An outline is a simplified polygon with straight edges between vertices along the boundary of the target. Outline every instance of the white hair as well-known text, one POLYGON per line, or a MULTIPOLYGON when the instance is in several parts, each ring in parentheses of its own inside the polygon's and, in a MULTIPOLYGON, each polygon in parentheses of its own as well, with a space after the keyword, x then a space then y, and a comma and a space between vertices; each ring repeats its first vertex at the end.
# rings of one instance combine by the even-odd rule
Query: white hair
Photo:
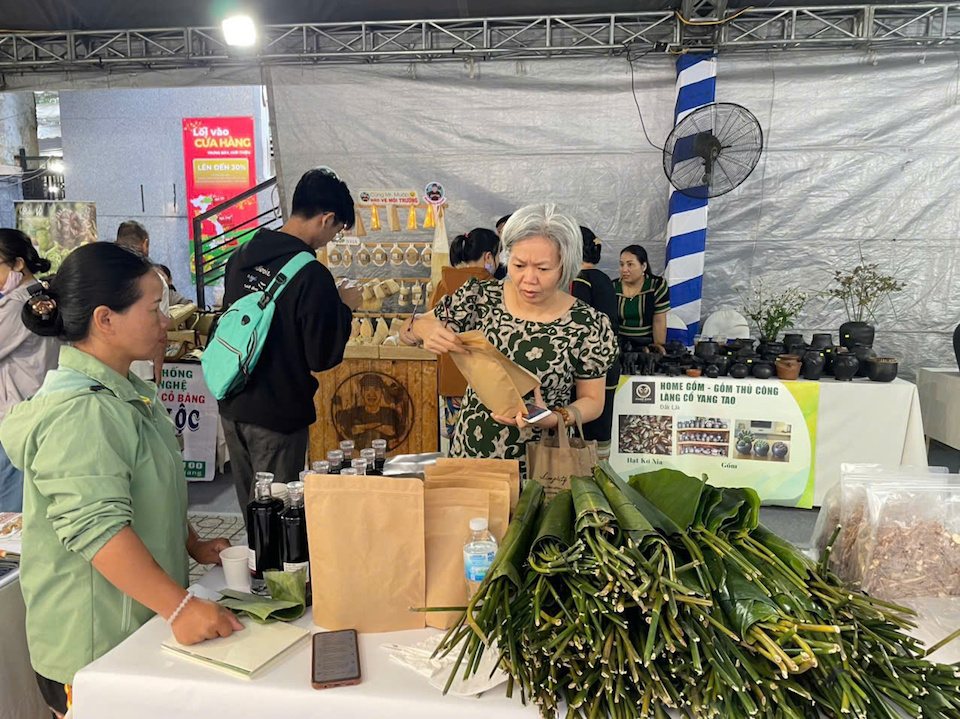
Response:
POLYGON ((581 271, 583 259, 583 240, 579 224, 572 216, 560 213, 552 203, 542 205, 528 205, 514 212, 503 228, 502 241, 503 249, 507 254, 508 258, 517 244, 529 238, 542 237, 554 243, 559 251, 561 266, 561 277, 559 283, 560 288, 568 288, 581 271))

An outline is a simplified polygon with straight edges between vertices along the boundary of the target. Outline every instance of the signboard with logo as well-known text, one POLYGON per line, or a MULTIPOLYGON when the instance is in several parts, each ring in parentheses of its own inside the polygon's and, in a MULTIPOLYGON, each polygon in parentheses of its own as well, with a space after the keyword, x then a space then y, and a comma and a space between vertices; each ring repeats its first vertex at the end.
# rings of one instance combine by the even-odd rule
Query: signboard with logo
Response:
MULTIPOLYGON (((253 117, 225 117, 221 118, 184 118, 182 122, 188 217, 190 221, 190 237, 193 242, 193 218, 256 185, 255 125, 253 117)), ((201 236, 208 238, 225 235, 211 244, 216 245, 227 242, 239 233, 254 226, 252 220, 259 215, 257 197, 252 197, 204 221, 201 236)), ((204 260, 210 260, 223 253, 223 248, 204 255, 204 260)))
POLYGON ((181 443, 187 479, 193 481, 212 481, 216 474, 216 450, 219 415, 217 401, 210 393, 204 380, 201 364, 171 363, 164 366, 159 391, 159 396, 175 424, 181 443))
POLYGON ((411 205, 416 206, 419 202, 419 196, 416 190, 392 189, 360 189, 356 195, 359 205, 411 205))
POLYGON ((676 469, 693 476, 707 475, 711 485, 726 487, 753 487, 767 503, 810 508, 813 500, 817 415, 819 403, 819 384, 815 382, 783 382, 776 380, 743 380, 667 377, 622 377, 615 401, 611 464, 624 476, 665 467, 676 469))

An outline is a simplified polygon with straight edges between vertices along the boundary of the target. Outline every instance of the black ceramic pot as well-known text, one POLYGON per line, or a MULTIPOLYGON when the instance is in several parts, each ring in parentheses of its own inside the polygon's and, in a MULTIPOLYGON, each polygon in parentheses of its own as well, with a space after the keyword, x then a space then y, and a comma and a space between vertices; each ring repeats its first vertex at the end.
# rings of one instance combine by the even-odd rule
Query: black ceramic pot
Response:
POLYGON ((770 447, 768 442, 764 440, 760 440, 754 443, 754 453, 759 457, 766 457, 769 451, 770 447))
POLYGON ((730 356, 721 354, 712 359, 712 364, 717 365, 719 376, 724 376, 728 373, 729 369, 732 364, 732 359, 730 356))
POLYGON ((783 342, 786 354, 798 354, 793 350, 806 344, 802 334, 796 333, 789 333, 784 336, 783 342))
POLYGON ((828 333, 817 333, 813 334, 810 346, 812 350, 821 350, 826 348, 832 346, 832 334, 828 333))
POLYGON ((852 353, 857 357, 859 364, 857 375, 859 377, 867 377, 867 361, 871 358, 877 357, 877 354, 871 347, 860 345, 853 347, 852 353))
POLYGON ((835 378, 839 381, 851 381, 856 374, 859 366, 859 362, 854 354, 849 353, 839 353, 835 356, 833 368, 835 378))
POLYGON ((740 379, 746 378, 749 372, 747 365, 743 363, 738 362, 731 365, 728 371, 730 377, 740 379))
POLYGON ((752 442, 744 442, 738 441, 736 444, 736 450, 739 454, 744 455, 750 455, 752 448, 752 442))
POLYGON ((709 364, 703 371, 704 376, 714 379, 719 376, 719 369, 716 364, 709 364))
POLYGON ((898 361, 894 358, 885 358, 873 357, 867 359, 867 375, 870 380, 878 382, 891 382, 897 377, 898 371, 898 361))
POLYGON ((775 458, 779 459, 783 459, 787 456, 788 450, 788 446, 783 442, 778 441, 773 444, 771 448, 771 453, 775 458))
POLYGON ((867 322, 847 322, 842 324, 839 331, 840 335, 840 345, 852 349, 857 345, 861 345, 872 348, 875 335, 875 328, 867 322))
POLYGON ((802 374, 803 378, 807 380, 819 380, 823 374, 824 368, 826 364, 826 357, 822 351, 814 350, 809 350, 803 355, 802 374))
POLYGON ((716 342, 710 341, 701 341, 697 343, 695 350, 695 356, 705 360, 710 359, 716 356, 719 350, 719 346, 716 342))
POLYGON ((758 362, 754 364, 752 371, 754 377, 758 379, 769 379, 775 374, 775 370, 772 364, 765 362, 758 362))
POLYGON ((822 349, 825 359, 824 376, 833 376, 834 372, 834 361, 841 348, 837 346, 832 345, 822 349))
POLYGON ((686 347, 681 341, 673 340, 665 343, 664 347, 666 354, 670 355, 686 353, 686 347))

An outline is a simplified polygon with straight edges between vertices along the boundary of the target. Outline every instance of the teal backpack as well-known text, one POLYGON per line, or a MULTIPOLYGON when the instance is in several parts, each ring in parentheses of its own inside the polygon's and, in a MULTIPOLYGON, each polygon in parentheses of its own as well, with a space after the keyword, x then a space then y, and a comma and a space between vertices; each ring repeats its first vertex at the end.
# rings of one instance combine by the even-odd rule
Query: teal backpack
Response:
POLYGON ((277 300, 289 282, 300 269, 317 258, 308 252, 301 252, 288 261, 272 280, 265 290, 250 293, 235 301, 220 318, 214 334, 203 354, 201 362, 206 383, 212 394, 220 401, 240 391, 247 383, 259 359, 273 320, 277 300))

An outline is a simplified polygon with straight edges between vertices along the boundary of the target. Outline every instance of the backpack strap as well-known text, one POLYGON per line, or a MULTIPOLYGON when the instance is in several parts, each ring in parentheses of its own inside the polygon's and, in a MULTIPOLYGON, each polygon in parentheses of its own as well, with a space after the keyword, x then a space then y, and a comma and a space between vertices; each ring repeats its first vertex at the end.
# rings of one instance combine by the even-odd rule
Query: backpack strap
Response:
POLYGON ((312 261, 316 261, 316 257, 310 253, 306 252, 300 252, 292 258, 283 266, 264 291, 263 296, 258 303, 262 311, 271 301, 276 301, 282 293, 289 281, 304 267, 312 261))

